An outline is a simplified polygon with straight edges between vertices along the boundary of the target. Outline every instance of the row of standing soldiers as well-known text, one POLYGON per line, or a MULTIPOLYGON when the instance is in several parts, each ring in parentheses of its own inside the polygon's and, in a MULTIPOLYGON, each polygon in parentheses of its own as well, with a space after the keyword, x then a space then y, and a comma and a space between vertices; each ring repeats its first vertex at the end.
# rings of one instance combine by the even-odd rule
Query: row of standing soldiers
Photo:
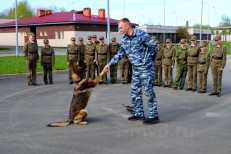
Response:
MULTIPOLYGON (((67 59, 67 64, 70 65, 70 64, 75 67, 75 68, 80 67, 84 69, 86 68, 86 73, 81 74, 82 78, 86 77, 91 79, 95 79, 95 73, 99 74, 103 69, 111 58, 117 53, 120 47, 120 46, 115 37, 111 38, 111 42, 109 45, 105 44, 103 35, 102 37, 101 35, 98 42, 96 34, 92 36, 88 36, 87 39, 88 39, 86 44, 84 46, 83 42, 83 38, 81 37, 78 38, 78 44, 74 43, 76 41, 74 37, 71 38, 71 42, 72 43, 68 44, 66 53, 67 59)), ((121 83, 125 84, 128 83, 129 77, 129 61, 126 55, 120 62, 121 68, 121 83)), ((113 84, 117 82, 117 64, 110 69, 110 75, 111 83, 113 84)), ((107 75, 105 74, 100 82, 101 83, 107 84, 107 75)), ((69 70, 69 83, 72 84, 73 82, 72 76, 71 74, 71 70, 69 70)))
MULTIPOLYGON (((23 48, 23 54, 26 59, 27 67, 27 81, 29 86, 35 86, 37 85, 36 76, 36 69, 37 63, 39 59, 38 46, 37 42, 35 38, 35 34, 31 32, 29 33, 28 34, 29 40, 26 42, 23 48)), ((46 39, 42 42, 44 42, 44 47, 42 47, 41 52, 41 60, 40 58, 41 65, 43 68, 43 79, 45 84, 53 84, 52 69, 53 65, 54 67, 55 59, 55 53, 53 48, 49 45, 49 41, 46 39)))
MULTIPOLYGON (((97 39, 97 35, 88 36, 88 40, 86 45, 83 44, 83 38, 81 37, 78 38, 78 44, 75 43, 75 39, 73 36, 71 39, 71 43, 67 47, 66 55, 68 67, 71 63, 74 68, 81 67, 86 70, 86 73, 81 74, 82 78, 88 78, 95 79, 95 70, 97 71, 97 75, 102 71, 104 67, 108 62, 119 50, 120 46, 117 42, 115 37, 111 38, 111 43, 108 45, 104 43, 104 36, 99 37, 99 42, 97 39)), ((39 59, 38 47, 37 42, 35 38, 35 34, 31 32, 28 34, 29 40, 25 44, 23 48, 23 53, 26 59, 27 65, 27 80, 29 86, 37 86, 36 75, 36 66, 39 59)), ((41 48, 41 66, 43 66, 43 80, 45 84, 53 84, 52 70, 52 66, 54 66, 55 60, 55 53, 53 48, 49 44, 49 40, 45 38, 43 42, 45 46, 41 48)), ((129 82, 131 74, 129 70, 131 70, 129 61, 126 55, 120 62, 121 70, 121 83, 125 84, 129 82)), ((117 83, 117 64, 111 68, 110 75, 111 83, 117 83)), ((72 78, 71 71, 69 71, 69 83, 72 84, 73 82, 72 78)), ((105 74, 101 83, 107 84, 107 77, 105 74)))
POLYGON ((223 70, 226 64, 226 59, 227 49, 222 45, 220 36, 214 36, 215 44, 210 54, 206 50, 206 43, 202 43, 202 45, 197 45, 197 40, 196 36, 192 36, 190 40, 191 43, 190 46, 187 46, 185 38, 180 40, 180 49, 176 51, 172 44, 171 40, 169 39, 166 40, 166 48, 160 48, 160 43, 157 39, 156 42, 158 47, 158 51, 154 62, 155 68, 154 66, 155 76, 155 86, 161 86, 162 82, 162 68, 164 71, 164 87, 172 88, 172 73, 176 60, 177 64, 176 65, 177 71, 173 87, 174 91, 178 89, 182 90, 184 89, 185 79, 188 73, 188 87, 185 91, 191 91, 195 92, 197 89, 197 75, 199 75, 199 88, 198 93, 206 93, 207 85, 207 76, 209 67, 211 68, 213 81, 213 91, 208 95, 216 95, 219 97, 221 96, 222 76, 223 70))

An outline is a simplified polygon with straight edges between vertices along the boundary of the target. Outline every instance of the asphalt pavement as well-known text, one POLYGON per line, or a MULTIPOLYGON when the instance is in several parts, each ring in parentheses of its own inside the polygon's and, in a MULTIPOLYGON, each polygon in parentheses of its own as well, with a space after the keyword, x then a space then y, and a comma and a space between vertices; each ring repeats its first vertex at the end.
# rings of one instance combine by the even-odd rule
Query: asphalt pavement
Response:
MULTIPOLYGON (((208 83, 208 91, 204 94, 200 94, 196 92, 188 92, 184 90, 174 90, 171 88, 155 87, 158 104, 158 109, 161 123, 149 126, 143 125, 141 121, 128 121, 127 118, 132 115, 121 104, 130 105, 130 84, 126 85, 118 84, 99 85, 93 89, 87 108, 88 112, 87 120, 90 124, 85 126, 76 125, 72 125, 65 127, 55 128, 47 127, 47 124, 58 121, 64 121, 68 119, 68 113, 73 93, 73 85, 68 85, 68 76, 67 72, 54 72, 54 85, 43 85, 41 73, 38 75, 37 79, 40 86, 27 86, 26 78, 26 74, 0 76, 0 154, 67 154, 71 153, 80 154, 182 154, 231 154, 231 148, 231 84, 230 80, 231 72, 231 58, 228 57, 227 64, 223 74, 222 97, 212 96, 208 96, 212 86, 211 77, 211 73, 209 70, 208 83)), ((148 116, 146 97, 143 97, 146 116, 148 116)))

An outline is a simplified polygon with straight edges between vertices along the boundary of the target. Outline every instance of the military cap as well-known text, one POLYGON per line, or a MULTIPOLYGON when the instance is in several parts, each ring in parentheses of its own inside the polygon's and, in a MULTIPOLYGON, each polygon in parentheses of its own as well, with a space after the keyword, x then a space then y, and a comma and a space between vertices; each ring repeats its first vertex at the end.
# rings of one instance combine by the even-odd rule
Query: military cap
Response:
POLYGON ((79 37, 78 39, 79 41, 83 41, 83 37, 79 37))
POLYGON ((75 37, 71 37, 71 41, 75 41, 75 37))
POLYGON ((172 42, 171 39, 167 39, 166 42, 167 43, 171 43, 172 42))
POLYGON ((87 36, 88 40, 92 39, 92 36, 88 36, 88 38, 87 36))
POLYGON ((182 39, 181 38, 180 43, 186 43, 186 39, 182 39))
POLYGON ((159 40, 155 40, 156 44, 160 44, 160 41, 159 40))
POLYGON ((192 35, 190 41, 197 40, 197 38, 194 34, 193 37, 192 35))
POLYGON ((112 37, 111 41, 116 41, 116 38, 114 37, 112 37))
POLYGON ((200 48, 205 47, 208 45, 206 44, 208 43, 204 42, 200 45, 200 48))
POLYGON ((30 32, 29 31, 28 36, 34 36, 36 35, 32 32, 30 32))
POLYGON ((100 35, 99 40, 104 40, 104 38, 105 37, 101 36, 100 35))
POLYGON ((92 35, 92 38, 96 38, 97 36, 96 35, 92 35))
POLYGON ((43 40, 44 44, 48 44, 49 42, 49 40, 47 39, 45 39, 43 40))
POLYGON ((216 35, 214 38, 214 40, 221 40, 221 36, 220 35, 216 35))

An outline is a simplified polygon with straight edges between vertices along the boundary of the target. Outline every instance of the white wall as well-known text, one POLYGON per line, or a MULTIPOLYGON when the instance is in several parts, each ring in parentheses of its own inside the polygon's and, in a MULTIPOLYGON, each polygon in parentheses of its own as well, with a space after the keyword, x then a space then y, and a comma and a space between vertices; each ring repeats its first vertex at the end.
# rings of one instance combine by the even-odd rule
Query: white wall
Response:
MULTIPOLYGON (((0 45, 5 46, 16 46, 16 34, 14 33, 0 33, 0 45)), ((23 46, 24 44, 24 35, 26 34, 22 33, 18 33, 18 44, 19 46, 23 46)))
MULTIPOLYGON (((107 33, 106 32, 80 31, 65 31, 64 34, 64 39, 49 39, 50 45, 54 47, 65 47, 70 43, 70 39, 71 37, 75 37, 77 41, 78 37, 83 37, 85 45, 87 42, 87 36, 91 35, 91 36, 95 34, 99 38, 100 36, 104 36, 105 40, 105 43, 107 43, 107 39, 106 37, 107 33)), ((0 45, 3 46, 15 46, 16 44, 16 38, 15 33, 0 33, 0 45)), ((119 32, 111 32, 110 34, 111 36, 109 37, 115 37, 117 38, 117 42, 120 43, 122 39, 123 35, 118 33, 119 32)), ((18 40, 19 46, 23 46, 25 41, 24 40, 25 33, 19 33, 18 36, 18 40)), ((37 39, 38 44, 39 46, 43 46, 43 39, 37 39)))

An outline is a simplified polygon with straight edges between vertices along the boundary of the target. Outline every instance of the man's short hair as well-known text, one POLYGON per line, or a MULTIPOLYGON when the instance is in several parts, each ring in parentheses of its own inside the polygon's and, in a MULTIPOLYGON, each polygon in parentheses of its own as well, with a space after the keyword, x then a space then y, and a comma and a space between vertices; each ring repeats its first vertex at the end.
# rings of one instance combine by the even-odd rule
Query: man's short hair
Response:
POLYGON ((131 22, 130 21, 128 18, 121 18, 123 19, 119 20, 118 24, 121 22, 126 23, 130 26, 131 26, 131 22))

